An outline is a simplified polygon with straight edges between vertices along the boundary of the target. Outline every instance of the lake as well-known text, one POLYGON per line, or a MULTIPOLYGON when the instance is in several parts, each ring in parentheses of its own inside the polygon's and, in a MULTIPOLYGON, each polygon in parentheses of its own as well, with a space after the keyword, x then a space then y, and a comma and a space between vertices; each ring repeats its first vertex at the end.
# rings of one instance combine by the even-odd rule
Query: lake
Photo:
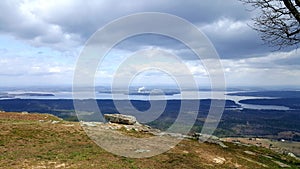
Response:
MULTIPOLYGON (((224 92, 218 91, 214 92, 214 97, 210 91, 183 91, 179 94, 169 95, 129 95, 124 92, 119 92, 114 94, 114 96, 110 93, 106 92, 100 93, 102 92, 95 92, 95 99, 104 99, 127 100, 127 99, 132 100, 181 100, 184 95, 184 99, 224 99, 233 100, 243 108, 249 109, 268 110, 289 110, 290 108, 285 106, 271 105, 263 105, 249 104, 245 104, 239 103, 240 100, 251 99, 268 99, 271 97, 259 97, 247 96, 243 96, 225 95, 228 93, 233 93, 233 91, 228 92, 224 92)), ((42 92, 34 91, 6 91, 1 94, 6 93, 9 95, 13 95, 13 98, 26 99, 73 99, 73 95, 72 92, 64 91, 47 92, 43 91, 42 92), (36 96, 24 95, 24 93, 31 93, 48 94, 52 94, 55 96, 36 96)), ((1 99, 11 99, 9 98, 0 98, 1 99)), ((234 91, 235 92, 242 92, 240 91, 234 91)))

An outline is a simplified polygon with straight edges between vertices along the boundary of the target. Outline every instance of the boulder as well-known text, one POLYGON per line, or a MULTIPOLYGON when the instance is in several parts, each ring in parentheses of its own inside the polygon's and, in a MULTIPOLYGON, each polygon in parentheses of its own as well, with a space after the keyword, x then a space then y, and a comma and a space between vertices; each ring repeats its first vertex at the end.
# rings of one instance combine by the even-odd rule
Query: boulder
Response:
POLYGON ((104 114, 104 118, 108 121, 112 123, 124 124, 128 125, 132 125, 136 123, 137 123, 136 118, 133 116, 128 115, 116 114, 104 114))

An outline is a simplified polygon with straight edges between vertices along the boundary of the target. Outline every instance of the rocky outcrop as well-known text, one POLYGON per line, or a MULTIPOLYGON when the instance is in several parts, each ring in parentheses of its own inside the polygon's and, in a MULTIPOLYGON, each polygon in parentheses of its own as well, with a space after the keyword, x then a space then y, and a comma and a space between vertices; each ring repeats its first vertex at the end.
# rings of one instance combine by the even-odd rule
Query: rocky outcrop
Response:
POLYGON ((128 131, 135 131, 139 132, 150 133, 154 135, 159 135, 157 134, 162 132, 161 131, 157 129, 152 128, 149 126, 144 124, 140 124, 136 119, 134 116, 125 115, 119 114, 104 114, 105 119, 109 122, 105 123, 107 122, 87 122, 81 121, 82 126, 84 126, 88 128, 98 128, 102 130, 112 130, 110 131, 116 130, 120 130, 124 129, 128 131))
POLYGON ((137 121, 135 117, 134 116, 119 114, 104 114, 104 118, 108 121, 112 123, 124 124, 128 125, 132 125, 136 123, 137 123, 137 121))
POLYGON ((124 129, 128 131, 133 131, 150 133, 154 135, 155 136, 166 136, 183 139, 195 139, 200 141, 201 142, 206 142, 215 144, 219 145, 224 148, 228 147, 217 137, 216 136, 199 133, 194 133, 192 136, 179 133, 175 133, 163 132, 157 129, 154 129, 149 126, 142 124, 139 123, 134 116, 119 114, 104 114, 104 118, 108 121, 108 123, 96 122, 82 122, 83 125, 87 127, 98 127, 99 129, 108 130, 119 130, 124 129))
POLYGON ((219 145, 223 148, 227 148, 229 147, 225 145, 218 137, 211 135, 204 134, 200 133, 194 133, 192 137, 195 139, 199 140, 201 142, 206 142, 215 144, 219 145))

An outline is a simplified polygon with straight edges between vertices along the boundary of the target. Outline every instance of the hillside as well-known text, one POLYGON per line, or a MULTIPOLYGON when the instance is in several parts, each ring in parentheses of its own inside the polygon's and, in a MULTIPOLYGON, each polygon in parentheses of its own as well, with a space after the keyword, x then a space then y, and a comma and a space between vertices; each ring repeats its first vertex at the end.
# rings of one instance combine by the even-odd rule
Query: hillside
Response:
MULTIPOLYGON (((300 115, 299 113, 300 109, 280 110, 247 109, 241 108, 234 101, 227 100, 226 103, 225 109, 217 129, 214 134, 220 137, 261 137, 271 139, 282 139, 300 142, 300 115), (291 132, 295 134, 289 135, 281 134, 291 132)), ((73 104, 73 100, 57 99, 50 100, 44 99, 8 99, 6 100, 0 100, 0 110, 8 112, 23 112, 21 111, 44 113, 49 113, 68 121, 78 121, 73 104)), ((176 120, 181 107, 181 100, 168 100, 164 111, 159 118, 146 124, 154 128, 164 130, 170 127, 174 122, 176 120)), ((200 102, 200 105, 197 118, 191 132, 200 132, 209 112, 211 101, 210 99, 202 99, 198 100, 189 100, 189 104, 193 102, 200 102)), ((96 100, 99 108, 104 115, 106 113, 111 114, 120 112, 116 108, 113 100, 96 100)), ((139 111, 144 111, 148 110, 150 106, 150 102, 137 100, 131 100, 132 105, 139 111)), ((126 101, 118 100, 118 104, 121 104, 125 112, 129 112, 132 110, 126 101)), ((300 102, 296 98, 291 98, 295 101, 288 102, 282 101, 286 104, 293 105, 300 102)), ((96 108, 85 107, 83 111, 92 112, 97 112, 96 108)), ((99 115, 95 114, 87 114, 86 117, 92 120, 99 115)), ((159 104, 160 100, 155 100, 151 104, 159 104)), ((81 100, 82 104, 90 100, 81 100)), ((189 112, 188 108, 183 112, 189 112)))
MULTIPOLYGON (((286 155, 279 154, 266 148, 225 142, 227 148, 223 148, 217 144, 207 143, 199 143, 198 141, 190 139, 185 139, 176 146, 168 151, 162 154, 148 158, 141 158, 137 159, 118 156, 105 151, 98 146, 87 136, 78 122, 70 122, 64 121, 52 115, 43 114, 10 113, 4 112, 0 112, 0 168, 96 168, 126 168, 130 169, 143 168, 240 168, 279 168, 283 167, 292 168, 298 168, 300 165, 300 161, 286 155)), ((133 131, 124 130, 123 133, 131 136, 140 137, 148 137, 149 134, 133 131)))

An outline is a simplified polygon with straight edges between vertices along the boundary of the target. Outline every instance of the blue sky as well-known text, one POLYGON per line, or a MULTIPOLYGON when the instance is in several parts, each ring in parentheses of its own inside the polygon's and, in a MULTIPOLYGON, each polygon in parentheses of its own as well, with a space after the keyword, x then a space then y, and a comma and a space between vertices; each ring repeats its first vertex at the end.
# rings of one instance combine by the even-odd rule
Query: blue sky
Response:
MULTIPOLYGON (((158 0, 148 1, 144 0, 136 1, 96 0, 87 1, 73 0, 47 1, 41 0, 23 0, 2 0, 0 4, 0 87, 23 86, 49 86, 72 85, 74 71, 77 59, 86 41, 97 30, 113 20, 123 16, 140 12, 162 12, 172 14, 183 18, 192 23, 207 36, 220 56, 223 65, 227 86, 300 86, 300 59, 299 52, 295 49, 286 49, 282 51, 277 51, 263 44, 258 34, 248 26, 251 22, 251 17, 257 14, 255 11, 251 12, 247 11, 244 5, 236 0, 219 0, 211 1, 205 0, 201 1, 197 0, 186 1, 180 0, 175 1, 171 0, 162 1, 158 0)), ((152 49, 164 50, 179 56, 190 69, 199 85, 209 86, 209 76, 203 66, 186 47, 173 39, 167 37, 150 35, 129 38, 115 47, 106 57, 95 76, 97 85, 105 85, 110 83, 114 72, 123 59, 131 55, 137 50, 152 49)), ((174 83, 167 75, 156 71, 143 72, 135 79, 135 83, 148 84, 165 84, 174 83)), ((210 60, 212 65, 215 60, 210 60)))

